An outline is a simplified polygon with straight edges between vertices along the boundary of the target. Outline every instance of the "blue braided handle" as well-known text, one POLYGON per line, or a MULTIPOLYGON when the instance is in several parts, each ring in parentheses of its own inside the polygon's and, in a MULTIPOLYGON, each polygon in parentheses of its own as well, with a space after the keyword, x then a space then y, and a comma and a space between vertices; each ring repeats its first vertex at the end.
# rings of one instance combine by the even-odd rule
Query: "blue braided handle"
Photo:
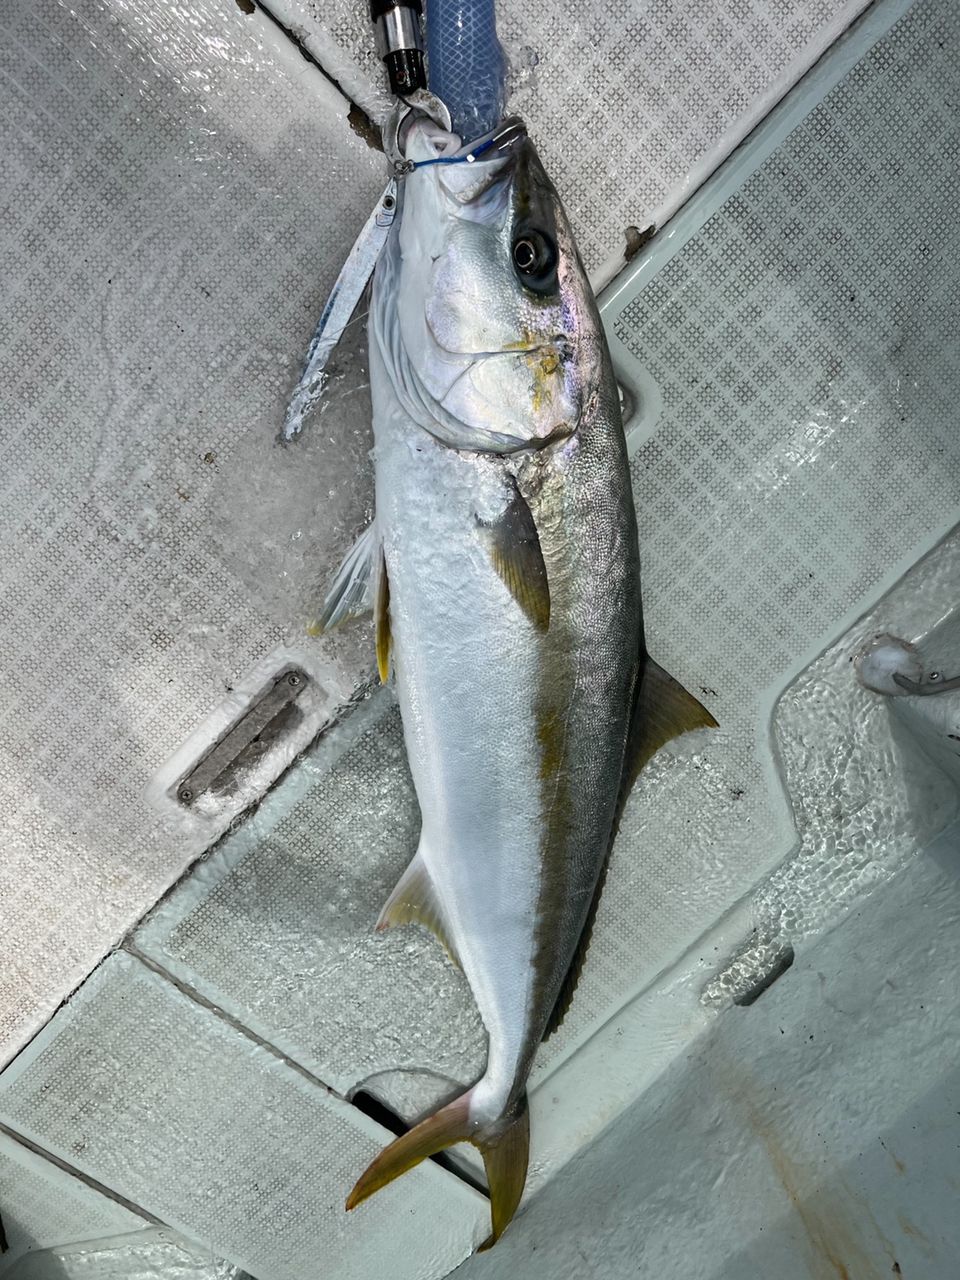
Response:
POLYGON ((447 106, 451 113, 452 128, 466 143, 494 129, 502 118, 506 63, 496 32, 495 0, 426 0, 426 37, 428 61, 429 87, 447 106))

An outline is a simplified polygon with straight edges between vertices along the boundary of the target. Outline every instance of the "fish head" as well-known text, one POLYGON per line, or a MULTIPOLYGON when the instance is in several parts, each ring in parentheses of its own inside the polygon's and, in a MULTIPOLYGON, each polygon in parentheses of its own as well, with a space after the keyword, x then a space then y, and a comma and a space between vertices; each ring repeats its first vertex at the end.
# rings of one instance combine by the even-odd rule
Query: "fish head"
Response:
MULTIPOLYGON (((398 317, 407 358, 437 414, 462 425, 466 433, 494 432, 501 449, 537 447, 575 433, 585 406, 605 371, 605 349, 594 299, 563 206, 529 138, 517 121, 517 138, 502 150, 490 149, 471 162, 422 164, 406 177, 400 233, 401 260, 398 317)), ((463 154, 458 138, 428 121, 415 123, 407 139, 406 156, 416 162, 444 160, 463 154)))

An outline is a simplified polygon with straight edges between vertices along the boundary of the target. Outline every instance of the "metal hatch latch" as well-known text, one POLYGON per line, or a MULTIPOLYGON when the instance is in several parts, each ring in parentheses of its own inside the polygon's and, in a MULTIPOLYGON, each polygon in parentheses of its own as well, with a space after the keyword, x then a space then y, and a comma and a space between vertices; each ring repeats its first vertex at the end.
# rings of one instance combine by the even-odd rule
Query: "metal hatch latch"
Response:
POLYGON ((310 683, 310 677, 301 668, 290 666, 280 672, 274 680, 188 773, 180 778, 174 791, 181 805, 189 807, 207 792, 223 793, 233 791, 244 775, 264 754, 300 717, 296 703, 310 683))

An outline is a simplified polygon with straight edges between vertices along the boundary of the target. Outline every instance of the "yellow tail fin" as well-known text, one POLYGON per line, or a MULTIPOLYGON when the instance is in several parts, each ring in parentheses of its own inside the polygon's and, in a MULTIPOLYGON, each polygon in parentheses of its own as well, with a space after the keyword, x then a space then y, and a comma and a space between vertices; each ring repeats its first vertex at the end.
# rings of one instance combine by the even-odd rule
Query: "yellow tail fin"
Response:
POLYGON ((492 1233, 480 1247, 480 1252, 492 1247, 511 1221, 519 1204, 525 1184, 529 1152, 529 1114, 525 1095, 519 1113, 497 1138, 474 1141, 483 1157, 491 1200, 492 1233))
POLYGON ((526 1177, 529 1147, 529 1118, 525 1096, 512 1117, 485 1128, 469 1118, 470 1090, 445 1106, 396 1139, 375 1158, 361 1176, 347 1198, 346 1209, 351 1210, 377 1191, 425 1159, 461 1141, 470 1141, 482 1154, 487 1175, 491 1201, 492 1233, 481 1246, 481 1250, 491 1247, 507 1227, 519 1205, 526 1177))

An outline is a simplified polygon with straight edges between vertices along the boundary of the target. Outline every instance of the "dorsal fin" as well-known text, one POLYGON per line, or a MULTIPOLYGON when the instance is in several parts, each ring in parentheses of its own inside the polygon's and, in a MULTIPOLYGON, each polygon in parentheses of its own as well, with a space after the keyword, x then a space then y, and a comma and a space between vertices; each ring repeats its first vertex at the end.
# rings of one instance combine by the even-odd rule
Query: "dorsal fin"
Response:
POLYGON ((453 945, 443 911, 424 861, 418 852, 401 877, 382 910, 376 926, 377 931, 408 923, 418 923, 430 929, 442 944, 455 965, 461 967, 459 958, 453 945))
POLYGON ((592 937, 593 930, 609 864, 609 851, 604 861, 578 943, 544 1032, 543 1039, 548 1039, 561 1025, 569 1008, 578 985, 592 937))
POLYGON ((627 738, 619 804, 621 809, 636 779, 644 766, 660 748, 673 738, 700 728, 719 727, 711 713, 676 680, 645 653, 641 669, 641 675, 627 738))
POLYGON ((610 853, 619 825, 623 809, 632 787, 643 767, 662 745, 674 737, 697 728, 717 727, 717 722, 710 712, 670 675, 647 655, 644 650, 642 654, 641 674, 627 737, 620 793, 608 849, 577 946, 544 1033, 544 1040, 558 1029, 567 1013, 582 972, 608 870, 610 853))

